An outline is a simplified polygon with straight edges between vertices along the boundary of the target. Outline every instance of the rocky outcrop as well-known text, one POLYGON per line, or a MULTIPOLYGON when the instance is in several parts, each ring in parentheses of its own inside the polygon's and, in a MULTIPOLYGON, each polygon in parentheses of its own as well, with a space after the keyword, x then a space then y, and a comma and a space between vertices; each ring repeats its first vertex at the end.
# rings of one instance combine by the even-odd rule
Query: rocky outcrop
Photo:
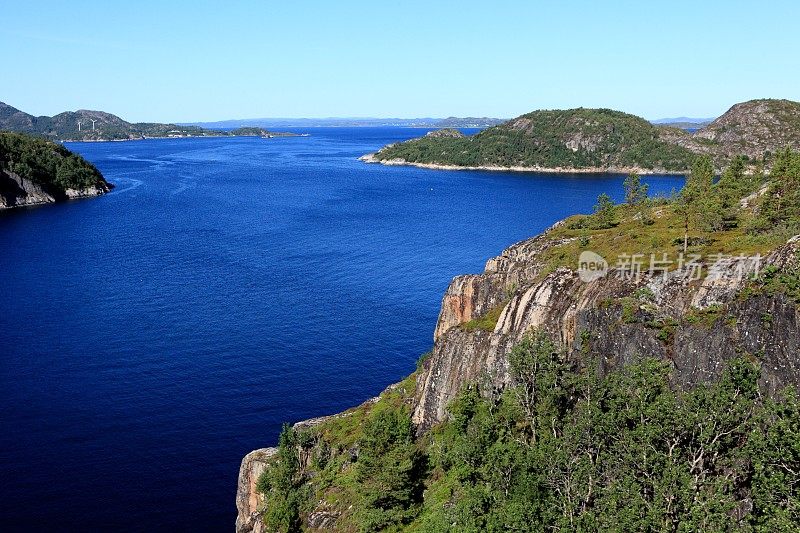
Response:
POLYGON ((9 208, 13 207, 51 203, 56 201, 56 197, 50 192, 46 191, 43 187, 12 172, 0 169, 0 208, 9 208))
POLYGON ((438 138, 462 138, 466 136, 456 129, 452 128, 443 128, 445 129, 434 130, 426 133, 426 137, 438 138))
POLYGON ((262 533, 263 525, 258 512, 259 506, 263 504, 263 499, 256 489, 257 480, 265 470, 269 461, 277 452, 277 448, 263 448, 251 452, 244 457, 241 464, 238 479, 236 501, 237 510, 236 533, 262 533))
MULTIPOLYGON (((539 258, 544 250, 552 244, 545 235, 516 244, 488 262, 483 275, 455 277, 444 297, 432 356, 426 360, 420 375, 413 418, 421 432, 445 419, 447 405, 465 384, 478 381, 500 388, 509 383, 508 353, 531 329, 544 330, 563 345, 570 357, 598 359, 603 370, 628 363, 646 355, 670 361, 673 367, 672 380, 677 387, 689 387, 719 376, 727 359, 746 353, 761 362, 763 388, 768 392, 789 384, 800 384, 800 315, 796 302, 781 294, 743 298, 741 293, 749 279, 738 274, 754 266, 745 258, 727 259, 716 266, 716 275, 689 282, 677 272, 634 280, 623 279, 614 269, 603 277, 587 283, 573 269, 561 268, 544 276, 539 258), (460 327, 503 300, 508 300, 492 332, 460 327)), ((798 244, 795 239, 763 259, 761 267, 798 269, 798 244)))
POLYGON ((93 186, 82 189, 75 189, 69 188, 62 192, 45 187, 32 181, 7 170, 0 169, 0 209, 46 204, 69 199, 85 198, 103 195, 110 190, 110 186, 93 186))

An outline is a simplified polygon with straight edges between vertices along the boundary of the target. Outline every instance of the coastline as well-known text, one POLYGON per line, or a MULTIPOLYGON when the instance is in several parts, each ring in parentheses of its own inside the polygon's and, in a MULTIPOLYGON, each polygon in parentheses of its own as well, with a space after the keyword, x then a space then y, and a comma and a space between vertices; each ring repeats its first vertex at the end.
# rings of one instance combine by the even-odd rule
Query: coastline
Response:
POLYGON ((647 169, 639 167, 593 167, 577 168, 555 167, 501 166, 492 165, 466 166, 411 162, 401 159, 379 160, 375 157, 376 153, 370 153, 357 158, 361 161, 371 164, 381 164, 387 166, 408 166, 436 170, 447 170, 451 171, 470 170, 501 172, 541 173, 560 174, 607 174, 611 173, 620 174, 636 173, 640 175, 681 175, 689 171, 668 171, 661 169, 647 169))

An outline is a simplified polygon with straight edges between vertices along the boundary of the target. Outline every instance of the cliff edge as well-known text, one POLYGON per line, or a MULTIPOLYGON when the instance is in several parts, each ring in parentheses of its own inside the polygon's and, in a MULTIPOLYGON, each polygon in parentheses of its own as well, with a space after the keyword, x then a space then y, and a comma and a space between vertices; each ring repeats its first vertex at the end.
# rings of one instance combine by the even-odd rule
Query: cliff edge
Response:
MULTIPOLYGON (((633 446, 616 435, 630 431, 636 439, 645 414, 621 424, 637 397, 606 405, 573 383, 602 388, 606 378, 614 394, 630 394, 640 383, 623 385, 627 368, 645 380, 664 380, 653 389, 675 407, 647 413, 647 417, 664 416, 667 437, 652 431, 656 454, 685 476, 684 506, 679 518, 669 500, 657 520, 692 520, 701 479, 695 475, 711 444, 704 439, 693 398, 716 397, 716 411, 704 415, 732 425, 711 442, 739 432, 717 456, 733 462, 700 468, 709 479, 736 478, 735 488, 723 481, 713 494, 733 510, 719 513, 719 519, 740 526, 764 519, 779 524, 784 509, 794 508, 794 492, 768 509, 756 464, 764 454, 778 453, 783 443, 767 449, 756 438, 741 458, 742 443, 783 415, 750 416, 791 385, 800 387, 800 215, 795 208, 800 154, 785 151, 768 178, 743 174, 741 164, 726 172, 716 184, 707 176, 696 215, 689 216, 686 198, 637 200, 634 194, 629 204, 600 206, 594 215, 577 215, 556 223, 542 234, 513 245, 487 262, 483 273, 455 277, 444 294, 430 353, 421 359, 416 372, 375 399, 348 412, 286 427, 281 437, 282 456, 258 451, 243 460, 237 497, 237 532, 246 533, 291 517, 295 526, 309 529, 378 530, 400 525, 456 531, 473 519, 498 518, 506 527, 520 515, 516 506, 498 514, 475 493, 492 484, 485 497, 527 505, 556 500, 570 511, 554 511, 542 524, 559 524, 568 514, 604 513, 607 527, 619 527, 613 479, 631 474, 633 466, 616 464, 617 451, 593 452, 596 447, 633 446), (603 443, 593 444, 581 459, 591 474, 569 490, 589 490, 578 510, 553 484, 573 483, 559 474, 573 463, 598 420, 607 424, 603 443), (548 400, 526 402, 525 395, 537 396, 539 366, 521 378, 519 357, 541 349, 530 361, 568 370, 547 374, 548 400), (531 488, 524 469, 541 469, 541 492, 514 496, 508 487, 531 488), (748 404, 737 419, 721 419, 746 390, 748 404), (611 499, 592 510, 594 490, 611 499), (571 419, 585 415, 586 426, 571 432, 571 419), (546 450, 556 441, 566 451, 559 457, 546 450), (708 206, 717 201, 722 217, 710 216, 708 206), (550 401, 572 408, 553 414, 550 401), (553 442, 537 439, 537 430, 552 435, 553 442), (675 409, 684 409, 684 415, 669 419, 675 409), (527 462, 536 449, 544 453, 527 462), (252 481, 264 471, 263 482, 252 481)), ((634 484, 629 494, 652 501, 654 492, 634 484)), ((790 392, 785 416, 794 418, 790 392)), ((788 457, 787 468, 795 469, 794 458, 788 457)))

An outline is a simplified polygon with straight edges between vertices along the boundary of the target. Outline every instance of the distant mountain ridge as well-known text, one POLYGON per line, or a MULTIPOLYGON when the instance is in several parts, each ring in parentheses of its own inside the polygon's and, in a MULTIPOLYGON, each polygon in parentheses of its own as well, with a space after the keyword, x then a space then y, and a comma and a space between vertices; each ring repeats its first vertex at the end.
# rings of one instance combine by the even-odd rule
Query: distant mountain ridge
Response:
POLYGON ((0 101, 0 130, 29 134, 59 141, 97 141, 130 140, 148 138, 179 137, 211 137, 244 135, 248 136, 259 135, 265 137, 295 135, 284 133, 273 133, 261 128, 248 128, 244 130, 230 131, 215 130, 189 125, 180 125, 169 123, 131 123, 113 114, 101 111, 87 110, 68 111, 52 116, 33 116, 0 101))
POLYGON ((788 100, 762 99, 736 104, 720 117, 697 131, 690 132, 673 125, 655 125, 639 117, 622 112, 604 109, 539 110, 519 117, 471 136, 431 135, 384 147, 376 153, 364 156, 364 161, 388 164, 407 164, 437 168, 477 168, 497 170, 538 170, 562 172, 584 171, 658 173, 687 171, 697 154, 709 154, 719 169, 736 155, 743 155, 752 160, 767 159, 776 152, 787 148, 800 149, 800 103, 788 100))
POLYGON ((652 120, 650 122, 657 125, 666 125, 689 124, 693 124, 706 125, 712 122, 716 117, 704 118, 678 117, 672 118, 664 118, 652 120))
POLYGON ((173 124, 149 123, 130 123, 115 115, 106 112, 90 110, 82 110, 62 112, 54 116, 33 116, 0 101, 0 130, 4 130, 40 136, 52 140, 71 140, 86 141, 138 139, 147 137, 190 136, 202 136, 219 134, 201 128, 180 126, 173 124))

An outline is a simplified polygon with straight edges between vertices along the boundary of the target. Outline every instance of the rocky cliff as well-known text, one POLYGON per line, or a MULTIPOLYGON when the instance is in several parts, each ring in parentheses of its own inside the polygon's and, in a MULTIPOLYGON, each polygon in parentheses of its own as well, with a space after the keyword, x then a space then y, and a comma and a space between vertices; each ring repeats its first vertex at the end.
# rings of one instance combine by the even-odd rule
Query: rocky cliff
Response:
MULTIPOLYGON (((800 384, 800 316, 796 301, 783 294, 746 293, 751 280, 738 274, 753 266, 750 257, 728 258, 719 265, 715 276, 688 281, 678 271, 635 279, 622 279, 613 268, 604 276, 586 284, 572 268, 559 268, 545 275, 544 252, 561 241, 548 239, 546 234, 517 244, 487 262, 484 274, 455 277, 445 294, 435 336, 433 355, 425 361, 418 383, 413 419, 422 432, 445 418, 447 405, 465 384, 486 379, 499 388, 509 383, 507 354, 532 329, 548 331, 574 358, 598 357, 605 368, 625 364, 645 355, 669 360, 673 368, 672 379, 678 387, 689 387, 718 377, 726 360, 744 353, 757 356, 762 365, 762 386, 768 392, 789 384, 800 384), (499 306, 503 307, 495 326, 490 329, 463 327, 499 306)), ((796 271, 800 265, 797 238, 764 257, 759 269, 796 271)))
POLYGON ((84 198, 98 196, 106 193, 112 188, 109 186, 94 185, 78 188, 67 188, 62 191, 47 187, 22 177, 16 173, 0 169, 0 209, 46 204, 68 199, 84 198))
MULTIPOLYGON (((652 355, 670 363, 673 386, 685 388, 720 377, 727 360, 745 355, 760 363, 762 388, 767 394, 788 384, 800 385, 800 313, 796 294, 766 287, 763 274, 785 273, 795 281, 800 271, 800 238, 796 237, 773 249, 755 265, 750 257, 722 257, 712 266, 715 274, 689 280, 678 270, 628 280, 614 267, 603 276, 585 282, 576 268, 552 267, 552 254, 573 242, 562 233, 568 222, 560 222, 541 235, 514 245, 487 262, 484 273, 456 277, 445 292, 434 338, 434 349, 415 376, 415 390, 410 393, 412 418, 420 435, 447 418, 447 405, 466 384, 481 382, 484 390, 500 389, 510 382, 508 357, 513 346, 532 330, 544 331, 565 346, 569 357, 579 361, 597 361, 602 372, 652 355), (762 273, 759 281, 754 280, 754 266, 762 273)), ((272 449, 255 451, 244 458, 239 476, 237 532, 262 531, 258 510, 263 502, 254 489, 257 478, 274 453, 272 449)), ((338 513, 321 500, 305 524, 312 529, 333 527, 338 513)), ((324 418, 297 425, 315 425, 331 419, 324 418)))
POLYGON ((277 452, 277 448, 265 448, 251 451, 243 458, 240 468, 237 487, 236 502, 237 511, 236 532, 250 532, 259 533, 263 531, 262 523, 259 519, 259 507, 263 502, 263 497, 256 491, 256 485, 259 477, 265 470, 270 459, 274 457, 277 452))

